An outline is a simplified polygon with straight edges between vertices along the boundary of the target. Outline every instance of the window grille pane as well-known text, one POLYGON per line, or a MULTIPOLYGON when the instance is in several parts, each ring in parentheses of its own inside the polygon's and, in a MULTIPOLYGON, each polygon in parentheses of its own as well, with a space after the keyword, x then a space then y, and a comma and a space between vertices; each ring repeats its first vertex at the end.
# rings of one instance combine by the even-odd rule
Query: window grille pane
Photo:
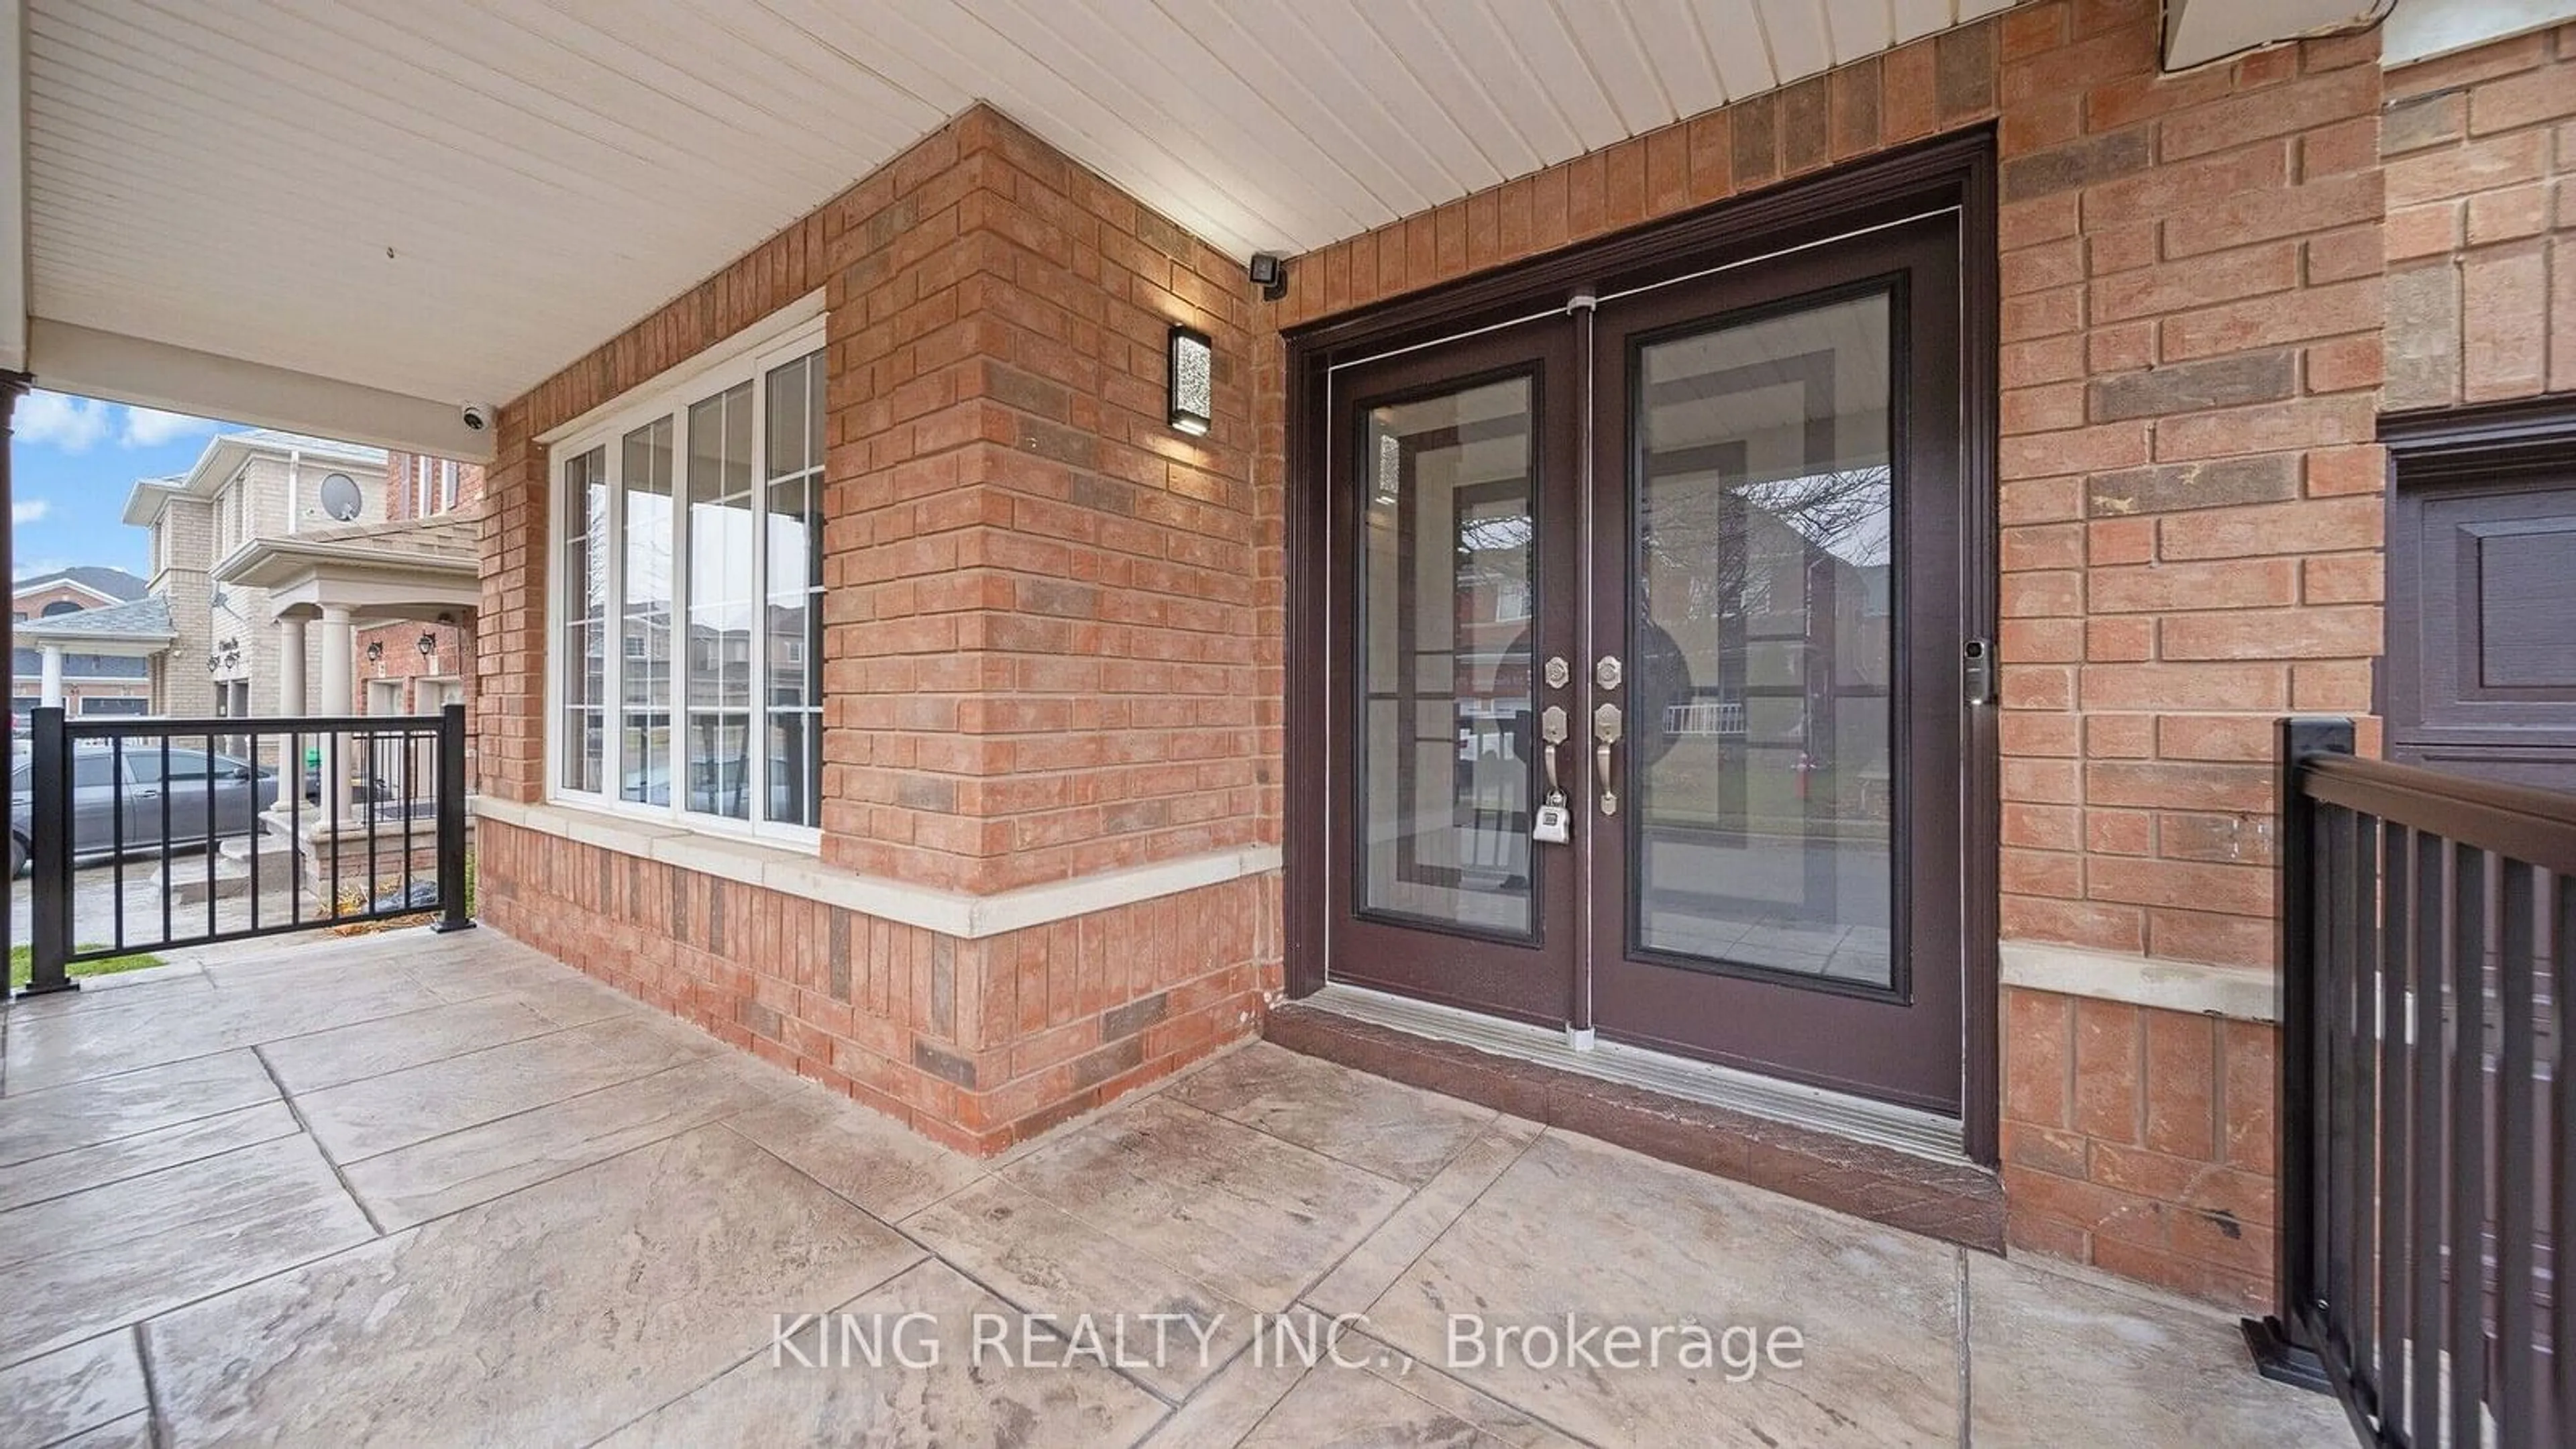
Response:
POLYGON ((763 818, 779 823, 818 826, 821 764, 822 470, 827 421, 822 404, 824 359, 819 351, 770 372, 766 380, 769 448, 765 463, 763 547, 767 586, 764 662, 768 786, 763 818))
POLYGON ((689 583, 685 666, 687 782, 684 809, 748 820, 752 641, 758 606, 753 587, 752 385, 747 382, 691 406, 689 422, 689 583))
POLYGON ((607 600, 608 495, 604 449, 595 449, 567 461, 564 475, 567 515, 564 561, 565 603, 562 784, 568 790, 593 793, 602 791, 606 660, 608 627, 607 600))
POLYGON ((673 506, 673 418, 665 417, 627 434, 623 441, 623 563, 620 797, 628 802, 669 805, 673 506))

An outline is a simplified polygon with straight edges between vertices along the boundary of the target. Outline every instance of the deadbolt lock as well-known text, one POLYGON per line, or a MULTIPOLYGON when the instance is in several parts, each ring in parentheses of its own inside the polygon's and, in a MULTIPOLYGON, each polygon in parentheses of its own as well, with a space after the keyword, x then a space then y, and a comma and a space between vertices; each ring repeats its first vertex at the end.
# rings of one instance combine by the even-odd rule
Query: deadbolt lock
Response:
POLYGON ((1605 655, 1595 662, 1595 679, 1597 686, 1605 690, 1613 690, 1620 686, 1623 676, 1622 666, 1618 657, 1605 655))
POLYGON ((1551 656, 1544 664, 1544 679, 1548 687, 1555 689, 1563 689, 1570 683, 1571 671, 1568 662, 1561 656, 1551 656))

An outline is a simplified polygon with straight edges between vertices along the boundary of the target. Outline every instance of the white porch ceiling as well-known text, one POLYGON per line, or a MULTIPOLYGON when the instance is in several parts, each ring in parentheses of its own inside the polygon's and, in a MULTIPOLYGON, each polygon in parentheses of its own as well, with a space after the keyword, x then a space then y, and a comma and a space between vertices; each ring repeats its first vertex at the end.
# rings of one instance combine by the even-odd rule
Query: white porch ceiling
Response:
MULTIPOLYGON (((1228 252, 1303 251, 1685 116, 2004 7, 2007 0, 627 0, 0 0, 0 13, 25 4, 27 311, 54 323, 453 407, 516 395, 857 179, 973 100, 984 99, 1228 252)), ((329 418, 270 417, 279 424, 329 432, 329 418)), ((43 327, 31 362, 43 380, 43 327)))

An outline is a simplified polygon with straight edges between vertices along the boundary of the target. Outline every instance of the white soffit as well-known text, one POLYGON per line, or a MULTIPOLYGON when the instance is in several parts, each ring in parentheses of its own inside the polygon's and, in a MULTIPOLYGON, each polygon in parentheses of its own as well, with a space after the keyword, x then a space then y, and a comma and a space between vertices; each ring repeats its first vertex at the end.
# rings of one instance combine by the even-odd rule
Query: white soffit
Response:
POLYGON ((1229 253, 1306 251, 1710 107, 2008 6, 2007 0, 723 0, 0 0, 27 8, 26 233, 36 317, 444 405, 514 397, 796 219, 974 101, 985 100, 1229 253))

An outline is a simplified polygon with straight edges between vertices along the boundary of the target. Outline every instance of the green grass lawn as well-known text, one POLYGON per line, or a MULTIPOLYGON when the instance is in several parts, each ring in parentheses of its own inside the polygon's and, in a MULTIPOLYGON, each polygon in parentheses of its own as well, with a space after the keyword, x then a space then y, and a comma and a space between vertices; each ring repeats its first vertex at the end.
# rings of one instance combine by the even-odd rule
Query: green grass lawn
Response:
MULTIPOLYGON (((147 953, 134 953, 95 960, 72 963, 68 973, 75 978, 112 974, 158 966, 164 964, 160 957, 147 953)), ((10 951, 10 984, 13 989, 27 985, 31 978, 32 955, 30 946, 18 945, 10 951)), ((96 949, 85 944, 80 950, 96 949)))

